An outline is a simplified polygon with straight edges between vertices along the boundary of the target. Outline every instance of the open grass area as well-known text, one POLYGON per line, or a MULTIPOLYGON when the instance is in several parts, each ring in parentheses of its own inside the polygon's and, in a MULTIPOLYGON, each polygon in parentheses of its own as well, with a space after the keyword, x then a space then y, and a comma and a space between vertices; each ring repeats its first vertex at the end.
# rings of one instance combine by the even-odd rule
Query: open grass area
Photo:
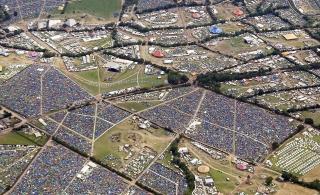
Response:
POLYGON ((97 70, 88 70, 90 71, 85 71, 73 73, 76 74, 78 76, 79 76, 85 79, 90 81, 97 82, 99 81, 99 77, 98 72, 97 70))
MULTIPOLYGON (((76 77, 71 74, 69 74, 70 78, 71 78, 76 82, 83 88, 90 93, 90 94, 95 95, 99 94, 100 90, 99 89, 99 84, 95 82, 91 83, 93 82, 88 82, 82 78, 76 77)), ((87 77, 90 75, 84 75, 87 77)))
POLYGON ((236 179, 229 176, 218 170, 210 170, 209 174, 213 179, 215 183, 215 185, 219 191, 225 194, 227 194, 234 190, 236 187, 237 180, 236 179), (228 181, 227 182, 227 177, 230 180, 228 181))
POLYGON ((148 108, 159 104, 160 103, 162 102, 160 101, 153 101, 151 102, 125 102, 117 104, 119 106, 126 109, 131 111, 136 112, 147 109, 148 108))
POLYGON ((314 122, 315 125, 320 125, 320 110, 316 110, 318 111, 304 111, 299 113, 305 118, 312 118, 314 122))
POLYGON ((233 57, 237 58, 250 59, 256 57, 255 54, 247 54, 245 53, 255 52, 253 51, 261 50, 264 55, 265 55, 269 54, 273 52, 273 48, 267 48, 267 45, 264 43, 260 43, 259 45, 255 45, 247 44, 244 39, 244 36, 246 36, 246 34, 240 36, 232 37, 229 39, 221 40, 217 41, 214 45, 210 45, 209 48, 215 51, 219 51, 223 54, 235 56, 233 57), (240 56, 244 54, 246 54, 247 55, 243 56, 240 56))
POLYGON ((94 157, 107 164, 117 169, 121 169, 129 162, 131 158, 129 152, 133 156, 141 151, 142 148, 147 147, 153 150, 158 153, 162 152, 167 145, 174 137, 168 132, 160 128, 156 129, 151 127, 146 130, 140 129, 137 124, 133 119, 128 119, 116 126, 109 130, 96 140, 94 144, 94 157), (119 149, 126 145, 130 145, 130 152, 119 149))
POLYGON ((11 132, 1 135, 0 136, 0 144, 4 144, 21 145, 36 145, 36 143, 16 132, 11 132))
POLYGON ((72 0, 74 1, 70 1, 66 8, 65 13, 68 14, 79 14, 87 13, 94 16, 104 18, 112 18, 114 13, 120 11, 121 7, 121 0, 72 0))
POLYGON ((10 55, 6 57, 2 56, 0 56, 0 62, 7 62, 4 64, 0 64, 1 65, 5 67, 6 65, 15 64, 32 64, 33 62, 33 60, 29 58, 25 55, 10 54, 10 55))
POLYGON ((95 47, 99 47, 106 48, 111 46, 112 44, 112 40, 111 36, 109 37, 100 39, 100 40, 91 41, 82 43, 83 46, 88 47, 94 48, 95 47))
POLYGON ((158 78, 158 75, 148 75, 144 74, 144 66, 137 66, 132 69, 128 69, 122 72, 117 73, 108 71, 102 68, 99 69, 99 75, 97 70, 93 70, 78 72, 74 72, 70 73, 65 71, 71 78, 90 93, 93 95, 98 95, 96 94, 119 90, 133 87, 150 88, 156 87, 167 84, 167 75, 161 75, 161 78, 158 78))
POLYGON ((292 195, 296 194, 311 195, 315 195, 319 193, 317 191, 302 187, 301 186, 289 183, 280 183, 279 186, 280 190, 278 191, 277 191, 276 195, 292 195))

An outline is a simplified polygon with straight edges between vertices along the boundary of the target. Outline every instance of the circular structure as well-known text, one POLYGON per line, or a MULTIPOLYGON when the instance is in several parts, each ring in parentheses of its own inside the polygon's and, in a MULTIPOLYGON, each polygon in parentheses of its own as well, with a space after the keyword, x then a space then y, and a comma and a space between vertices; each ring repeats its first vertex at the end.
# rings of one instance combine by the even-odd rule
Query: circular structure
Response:
POLYGON ((197 170, 198 170, 199 173, 207 173, 211 170, 210 169, 209 167, 205 165, 200 165, 202 166, 199 166, 197 170))

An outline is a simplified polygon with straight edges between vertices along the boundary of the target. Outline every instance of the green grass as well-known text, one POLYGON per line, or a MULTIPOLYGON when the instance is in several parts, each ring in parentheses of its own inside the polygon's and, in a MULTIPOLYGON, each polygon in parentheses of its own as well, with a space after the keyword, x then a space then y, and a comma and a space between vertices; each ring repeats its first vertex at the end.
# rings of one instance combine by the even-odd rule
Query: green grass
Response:
POLYGON ((320 125, 320 111, 313 112, 309 111, 305 111, 301 112, 301 113, 304 118, 312 118, 314 122, 315 125, 320 125))
POLYGON ((225 194, 227 194, 234 190, 236 186, 237 181, 236 180, 236 179, 229 176, 217 170, 210 170, 209 175, 213 178, 215 185, 219 191, 225 194), (231 179, 228 181, 225 179, 227 178, 231 179))
POLYGON ((94 16, 104 18, 111 18, 113 17, 113 13, 118 12, 120 11, 121 7, 121 0, 73 0, 75 1, 70 1, 65 10, 65 14, 80 14, 87 13, 94 16))
POLYGON ((92 48, 96 47, 100 47, 107 48, 111 46, 112 44, 112 40, 111 35, 110 37, 99 39, 101 40, 92 41, 84 43, 82 44, 88 47, 92 47, 92 48))
POLYGON ((87 80, 93 81, 94 82, 98 82, 99 80, 98 75, 98 71, 96 70, 90 70, 88 71, 84 71, 75 73, 76 75, 81 77, 87 80))
POLYGON ((19 145, 36 145, 36 143, 28 139, 24 136, 16 132, 10 132, 3 135, 0 135, 0 144, 4 144, 19 145))
POLYGON ((99 94, 99 87, 97 86, 92 85, 86 82, 71 76, 74 81, 76 82, 83 88, 88 92, 93 95, 95 95, 99 94))
POLYGON ((138 76, 140 87, 145 88, 151 88, 166 84, 167 79, 167 75, 162 75, 162 79, 157 79, 157 75, 148 75, 144 74, 143 67, 141 70, 141 66, 137 66, 133 69, 129 69, 123 72, 117 73, 110 72, 99 68, 99 75, 98 74, 98 70, 93 70, 74 73, 74 77, 71 73, 70 77, 86 90, 93 95, 98 95, 96 94, 102 93, 134 87, 138 87, 137 76, 138 76), (108 78, 112 78, 112 80, 107 82, 103 81, 108 78), (100 92, 99 89, 99 76, 100 74, 100 83, 101 81, 100 92), (84 81, 87 80, 88 82, 84 81))
POLYGON ((126 102, 117 104, 117 105, 126 109, 129 110, 137 112, 143 110, 147 109, 148 108, 156 105, 162 102, 160 101, 157 101, 153 102, 126 102))
POLYGON ((96 140, 94 144, 94 157, 99 160, 117 169, 119 169, 124 166, 128 162, 124 159, 129 153, 119 151, 119 146, 122 146, 126 144, 129 144, 133 146, 135 151, 139 150, 146 146, 151 148, 158 153, 160 153, 170 141, 173 137, 168 135, 168 132, 163 129, 157 129, 149 128, 149 131, 139 129, 136 124, 132 123, 131 119, 128 119, 109 130, 96 140), (111 155, 117 159, 115 160, 106 160, 105 157, 111 155), (119 140, 117 141, 111 139, 114 135, 119 135, 119 140), (129 138, 133 135, 136 135, 136 139, 129 138))

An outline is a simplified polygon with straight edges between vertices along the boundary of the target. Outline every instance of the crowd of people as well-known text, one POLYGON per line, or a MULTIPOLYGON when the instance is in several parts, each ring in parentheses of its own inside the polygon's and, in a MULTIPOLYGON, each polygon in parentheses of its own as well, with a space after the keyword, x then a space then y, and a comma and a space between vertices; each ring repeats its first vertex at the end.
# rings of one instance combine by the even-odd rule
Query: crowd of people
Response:
POLYGON ((61 72, 54 68, 52 68, 47 71, 42 80, 42 91, 43 111, 47 113, 51 111, 64 108, 65 106, 74 102, 93 98, 91 96, 91 95, 82 89, 77 84, 61 73, 61 72))
POLYGON ((181 96, 190 92, 193 90, 195 90, 195 88, 191 87, 178 87, 180 88, 175 88, 169 91, 169 93, 165 95, 164 99, 163 100, 167 101, 177 97, 181 96))
POLYGON ((169 195, 175 195, 177 191, 179 195, 184 193, 184 192, 187 188, 187 184, 184 176, 181 174, 171 169, 166 167, 159 163, 154 163, 147 171, 138 181, 138 182, 151 188, 157 191, 158 192, 169 195))
POLYGON ((41 90, 41 77, 44 73, 48 67, 42 66, 33 65, 28 67, 21 72, 17 75, 13 77, 2 85, 0 89, 0 103, 9 108, 25 116, 30 117, 34 117, 40 114, 41 98, 40 92, 41 90))
POLYGON ((98 105, 98 111, 97 116, 109 122, 114 123, 114 124, 119 122, 130 115, 130 113, 126 111, 112 105, 109 105, 105 103, 102 103, 98 105))
POLYGON ((85 154, 90 154, 92 145, 90 139, 87 139, 75 133, 64 127, 60 127, 56 134, 55 135, 56 138, 61 141, 72 147, 85 154))
POLYGON ((65 4, 66 0, 46 0, 45 3, 44 9, 47 13, 50 12, 60 6, 63 6, 65 4))
POLYGON ((142 189, 137 187, 138 186, 131 186, 126 194, 127 195, 150 195, 152 194, 142 189))
POLYGON ((113 127, 115 123, 117 123, 126 118, 131 114, 112 105, 105 103, 100 103, 85 106, 68 111, 70 112, 65 111, 54 113, 46 117, 40 119, 36 122, 37 124, 42 123, 40 127, 49 134, 54 136, 55 138, 73 148, 78 150, 83 153, 88 154, 90 153, 93 140, 98 138, 100 136, 106 131, 113 127), (62 122, 62 126, 57 130, 60 122, 62 122), (98 106, 97 111, 97 117, 96 114, 96 106, 98 106))
POLYGON ((169 102, 167 105, 167 106, 175 108, 183 112, 184 113, 190 114, 194 114, 196 112, 197 108, 198 105, 201 99, 203 94, 203 90, 199 89, 189 94, 174 100, 169 102))
POLYGON ((46 12, 50 12, 60 6, 64 6, 65 0, 50 0, 44 1, 38 0, 18 1, 20 2, 9 0, 0 0, 0 5, 2 5, 7 6, 8 10, 8 14, 10 15, 10 19, 5 21, 4 20, 4 24, 9 24, 17 21, 24 18, 38 17, 40 14, 42 9, 46 12))
POLYGON ((77 172, 81 169, 86 160, 85 158, 70 150, 58 144, 52 143, 52 146, 47 147, 40 153, 38 157, 31 165, 26 173, 21 179, 17 186, 13 189, 12 194, 61 194, 62 192, 68 185, 77 172))
POLYGON ((90 105, 86 105, 76 109, 70 111, 71 113, 85 115, 91 116, 95 116, 95 114, 96 104, 92 104, 90 105))
POLYGON ((199 127, 194 131, 189 131, 186 133, 188 137, 210 146, 217 148, 225 152, 229 153, 233 152, 233 146, 232 148, 233 142, 233 132, 227 129, 222 128, 210 123, 203 121, 199 127))
POLYGON ((237 131, 260 141, 268 145, 274 142, 280 143, 296 130, 292 123, 290 122, 288 118, 278 115, 274 115, 263 109, 246 104, 242 103, 237 103, 237 117, 236 121, 237 127, 237 131))
POLYGON ((169 101, 166 105, 161 105, 141 113, 141 116, 163 127, 166 127, 177 132, 184 133, 189 137, 197 141, 229 153, 235 152, 239 157, 249 161, 257 160, 261 160, 265 157, 267 149, 269 149, 274 142, 280 143, 283 141, 296 130, 296 125, 287 118, 282 116, 272 114, 266 110, 222 96, 213 92, 207 91, 196 115, 195 122, 191 122, 192 116, 196 111, 202 95, 201 91, 196 91, 175 100, 169 101), (242 140, 244 144, 236 140, 242 140))
POLYGON ((183 113, 166 105, 161 105, 159 106, 141 113, 141 116, 159 125, 160 126, 179 132, 184 132, 185 128, 185 127, 191 119, 191 116, 183 113))
POLYGON ((113 125, 110 123, 102 119, 98 118, 97 117, 95 124, 95 133, 94 135, 95 139, 97 138, 101 135, 107 130, 111 128, 113 125))
POLYGON ((234 118, 235 114, 235 100, 227 98, 221 95, 215 93, 209 92, 207 92, 200 107, 200 109, 198 113, 197 112, 197 117, 214 124, 216 124, 220 126, 228 128, 232 128, 233 126, 234 118))
POLYGON ((47 132, 48 134, 53 135, 58 128, 59 124, 53 120, 49 118, 45 117, 43 118, 42 118, 38 120, 31 122, 35 125, 40 124, 41 129, 47 132), (42 124, 40 121, 39 123, 39 121, 40 120, 45 123, 42 124))
POLYGON ((84 176, 85 178, 83 179, 76 177, 71 183, 65 192, 68 194, 121 194, 124 192, 128 185, 122 178, 115 173, 108 170, 98 165, 91 171, 91 172, 84 176))
POLYGON ((162 1, 156 0, 139 0, 137 4, 137 11, 140 12, 146 11, 148 10, 152 10, 160 8, 163 8, 168 6, 175 5, 175 2, 172 0, 160 0, 162 1))
MULTIPOLYGON (((260 142, 254 140, 248 137, 240 135, 237 135, 235 141, 235 155, 242 159, 246 160, 250 162, 261 162, 268 153, 268 147, 260 142)), ((259 131, 259 129, 255 130, 258 131, 259 131)))
POLYGON ((1 171, 0 174, 1 178, 0 185, 0 192, 1 194, 5 192, 7 187, 12 185, 27 166, 30 162, 36 153, 40 148, 37 146, 27 146, 7 145, 0 145, 0 157, 1 155, 0 163, 0 167, 1 171))
POLYGON ((67 113, 67 111, 59 111, 61 112, 57 112, 49 115, 49 117, 59 123, 62 122, 62 121, 66 115, 67 113))
POLYGON ((53 141, 52 145, 45 148, 31 166, 11 194, 61 194, 65 193, 70 194, 84 194, 82 193, 91 194, 121 194, 126 189, 128 185, 120 176, 88 160, 76 153, 54 142, 53 141))
POLYGON ((55 68, 42 65, 31 65, 15 76, 3 84, 0 90, 0 103, 10 108, 27 117, 35 117, 40 115, 41 105, 43 113, 47 113, 56 110, 65 108, 67 105, 77 101, 91 99, 91 96, 72 81, 55 68))
POLYGON ((94 127, 95 120, 94 117, 87 116, 83 115, 74 114, 69 112, 63 123, 63 125, 69 128, 86 137, 90 139, 92 139, 92 138, 94 127))

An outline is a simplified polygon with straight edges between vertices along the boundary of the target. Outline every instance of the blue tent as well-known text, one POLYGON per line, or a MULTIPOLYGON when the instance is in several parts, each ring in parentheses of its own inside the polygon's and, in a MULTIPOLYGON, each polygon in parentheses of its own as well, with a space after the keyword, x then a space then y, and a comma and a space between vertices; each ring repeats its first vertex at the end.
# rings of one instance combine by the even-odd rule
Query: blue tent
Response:
POLYGON ((210 33, 215 34, 220 34, 224 31, 223 30, 215 25, 211 26, 209 29, 210 33))

